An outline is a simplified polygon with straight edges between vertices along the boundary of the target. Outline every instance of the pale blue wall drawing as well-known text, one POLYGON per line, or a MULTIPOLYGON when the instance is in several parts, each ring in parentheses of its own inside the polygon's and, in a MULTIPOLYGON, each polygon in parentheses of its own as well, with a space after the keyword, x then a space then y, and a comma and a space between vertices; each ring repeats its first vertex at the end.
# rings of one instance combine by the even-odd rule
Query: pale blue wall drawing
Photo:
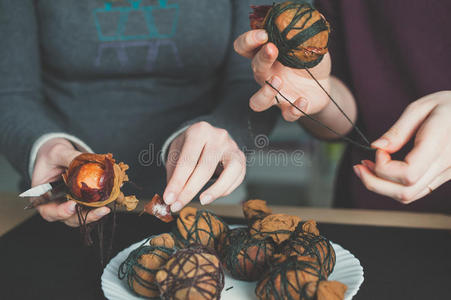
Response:
POLYGON ((162 49, 169 49, 175 57, 174 61, 178 67, 182 67, 182 62, 175 42, 171 38, 176 34, 179 15, 179 5, 175 3, 168 4, 166 0, 158 0, 155 5, 142 5, 142 0, 126 0, 129 5, 123 6, 113 6, 111 2, 105 2, 103 7, 94 10, 94 19, 99 41, 101 42, 98 47, 97 56, 95 60, 95 65, 100 67, 104 50, 109 49, 113 49, 116 53, 120 66, 127 66, 129 59, 126 49, 133 47, 147 47, 146 66, 146 71, 152 71, 162 47, 162 49), (136 32, 135 28, 127 28, 132 13, 139 14, 144 17, 147 33, 144 34, 136 32), (102 28, 99 18, 99 14, 114 14, 119 15, 118 21, 113 28, 102 28), (172 20, 169 25, 169 30, 163 30, 156 21, 156 16, 165 12, 172 12, 172 20))
POLYGON ((166 0, 159 0, 157 5, 149 5, 147 6, 141 5, 142 0, 127 0, 131 6, 113 6, 111 2, 106 2, 103 7, 94 10, 94 16, 98 37, 100 41, 120 41, 144 39, 159 38, 171 38, 176 33, 179 14, 179 4, 168 4, 166 0), (146 34, 127 34, 126 31, 129 16, 131 12, 136 12, 141 13, 145 17, 148 33, 146 34), (105 29, 100 25, 98 13, 119 13, 119 20, 116 28, 112 34, 105 34, 105 29), (162 11, 170 11, 170 10, 174 11, 174 15, 169 33, 163 33, 159 31, 158 24, 156 24, 154 16, 162 11))

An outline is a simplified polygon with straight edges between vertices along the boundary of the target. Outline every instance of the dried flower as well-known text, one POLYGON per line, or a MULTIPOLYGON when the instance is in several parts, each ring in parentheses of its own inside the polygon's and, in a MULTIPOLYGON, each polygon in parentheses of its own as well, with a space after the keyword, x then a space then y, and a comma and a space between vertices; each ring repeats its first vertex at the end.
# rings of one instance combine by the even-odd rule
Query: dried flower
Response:
POLYGON ((266 201, 257 199, 253 199, 247 201, 243 203, 243 211, 244 215, 247 220, 249 225, 252 225, 256 220, 264 218, 272 213, 271 209, 267 206, 266 201))
POLYGON ((301 218, 294 216, 287 215, 283 214, 271 214, 260 220, 255 221, 250 229, 250 233, 253 238, 260 239, 264 239, 270 237, 275 243, 279 244, 289 238, 292 232, 296 229, 297 225, 301 222, 301 218))
POLYGON ((144 212, 145 212, 156 217, 164 222, 168 223, 174 220, 174 218, 172 214, 169 206, 165 204, 162 198, 157 194, 155 194, 151 201, 144 206, 144 212))

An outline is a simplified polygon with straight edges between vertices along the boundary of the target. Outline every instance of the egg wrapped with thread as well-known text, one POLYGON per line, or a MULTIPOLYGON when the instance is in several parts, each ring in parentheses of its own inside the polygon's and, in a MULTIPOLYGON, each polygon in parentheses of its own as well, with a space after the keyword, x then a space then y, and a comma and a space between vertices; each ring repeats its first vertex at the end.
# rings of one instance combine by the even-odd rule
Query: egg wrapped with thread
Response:
POLYGON ((228 231, 228 225, 218 216, 212 212, 203 209, 199 209, 192 207, 185 207, 180 212, 176 223, 175 234, 177 238, 178 245, 181 247, 186 247, 192 244, 197 244, 214 249, 218 240, 222 233, 228 231))
POLYGON ((319 64, 324 56, 328 51, 328 44, 329 40, 330 26, 322 14, 309 3, 301 0, 293 0, 275 4, 272 6, 267 5, 259 6, 252 6, 254 12, 250 14, 251 29, 265 29, 268 34, 268 42, 274 43, 277 47, 279 51, 278 61, 287 67, 302 69, 311 68, 319 64))

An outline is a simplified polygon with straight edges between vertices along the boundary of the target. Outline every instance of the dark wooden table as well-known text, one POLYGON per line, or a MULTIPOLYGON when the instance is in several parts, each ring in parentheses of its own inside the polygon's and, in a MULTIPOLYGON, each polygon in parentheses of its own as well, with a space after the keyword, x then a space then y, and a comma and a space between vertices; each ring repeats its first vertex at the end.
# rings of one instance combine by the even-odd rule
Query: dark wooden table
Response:
MULTIPOLYGON (((360 260, 365 272, 365 280, 355 300, 383 299, 436 300, 451 299, 451 231, 442 229, 426 229, 319 223, 320 231, 331 240, 338 243, 350 251, 360 260)), ((10 300, 19 299, 60 299, 78 300, 103 299, 100 283, 102 269, 99 264, 99 258, 96 249, 82 246, 78 229, 69 228, 63 224, 45 222, 38 216, 34 216, 0 238, 0 284, 0 299, 10 300)), ((135 214, 121 213, 118 217, 118 226, 114 253, 152 234, 156 234, 170 230, 173 224, 164 224, 149 216, 139 217, 135 214)), ((230 224, 243 222, 238 218, 225 218, 230 224)))

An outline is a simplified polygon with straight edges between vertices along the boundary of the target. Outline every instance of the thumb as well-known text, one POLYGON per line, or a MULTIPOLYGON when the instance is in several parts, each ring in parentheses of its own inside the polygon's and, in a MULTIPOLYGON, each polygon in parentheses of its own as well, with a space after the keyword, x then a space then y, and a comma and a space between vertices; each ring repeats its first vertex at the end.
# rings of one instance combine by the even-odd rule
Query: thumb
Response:
POLYGON ((32 175, 32 186, 53 181, 60 176, 64 168, 67 168, 72 160, 82 152, 77 151, 69 141, 61 138, 57 138, 48 141, 42 145, 37 154, 32 175))
POLYGON ((384 150, 389 153, 394 153, 401 149, 412 137, 434 108, 434 106, 424 102, 416 101, 409 105, 402 114, 401 116, 389 130, 382 136, 371 144, 372 147, 384 150))
POLYGON ((61 151, 56 154, 54 158, 54 163, 57 165, 68 168, 73 159, 75 159, 79 154, 80 156, 81 152, 74 149, 68 148, 64 148, 66 149, 61 149, 61 151))

